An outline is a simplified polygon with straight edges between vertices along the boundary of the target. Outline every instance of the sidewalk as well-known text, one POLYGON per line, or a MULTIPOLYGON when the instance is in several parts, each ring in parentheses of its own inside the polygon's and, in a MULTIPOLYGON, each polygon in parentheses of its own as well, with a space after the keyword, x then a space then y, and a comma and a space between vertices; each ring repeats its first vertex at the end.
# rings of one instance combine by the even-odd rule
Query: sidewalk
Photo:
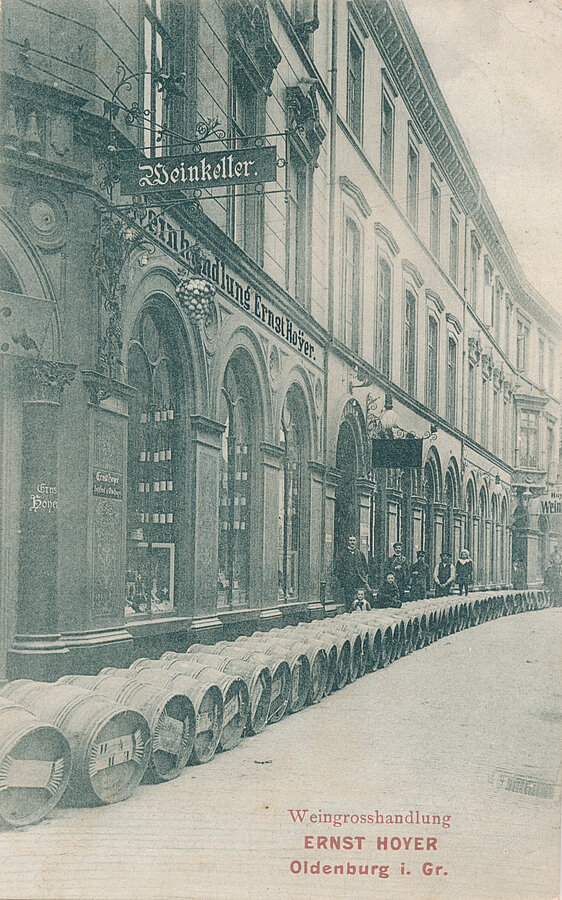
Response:
POLYGON ((457 900, 546 900, 558 896, 559 794, 561 727, 559 636, 562 608, 506 617, 450 636, 356 682, 200 767, 187 769, 177 781, 142 788, 127 802, 95 810, 56 809, 51 818, 21 831, 0 833, 0 897, 5 898, 175 898, 203 900, 282 898, 453 898, 457 900), (375 875, 304 874, 304 862, 311 866, 388 866, 388 878, 375 875), (440 816, 441 824, 377 824, 376 817, 409 813, 440 816), (373 816, 375 822, 348 821, 339 827, 307 819, 318 812, 373 816), (353 838, 350 849, 326 849, 316 838, 353 838), (423 863, 442 866, 448 874, 422 874, 423 863), (405 843, 407 837, 422 839, 423 851, 405 843), (288 810, 307 810, 302 825, 288 810), (400 875, 400 863, 412 874, 400 875))

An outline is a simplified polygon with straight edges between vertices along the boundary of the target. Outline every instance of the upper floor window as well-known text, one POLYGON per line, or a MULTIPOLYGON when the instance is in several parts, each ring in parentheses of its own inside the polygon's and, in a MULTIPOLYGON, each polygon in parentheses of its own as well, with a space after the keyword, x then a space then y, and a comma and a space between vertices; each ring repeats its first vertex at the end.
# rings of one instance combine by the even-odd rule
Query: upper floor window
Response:
POLYGON ((390 372, 390 322, 392 275, 391 268, 387 260, 381 257, 379 261, 378 284, 376 308, 375 338, 375 367, 383 374, 389 378, 390 372))
POLYGON ((538 344, 538 382, 540 387, 544 387, 545 359, 545 342, 543 337, 539 335, 538 344))
POLYGON ((476 367, 474 363, 469 362, 468 371, 468 386, 467 409, 467 428, 468 434, 474 437, 476 428, 476 367))
POLYGON ((527 362, 527 355, 529 332, 529 328, 521 319, 517 319, 517 357, 516 361, 518 370, 522 372, 526 372, 527 362))
POLYGON ((505 314, 504 337, 504 344, 507 355, 510 353, 511 333, 511 304, 508 297, 506 295, 505 306, 505 314))
POLYGON ((497 334, 498 334, 501 326, 501 313, 504 303, 504 288, 500 279, 496 278, 494 305, 494 320, 493 324, 497 334))
POLYGON ((550 393, 554 393, 555 375, 555 362, 554 347, 552 343, 549 343, 548 358, 548 377, 549 389, 550 393))
POLYGON ((403 360, 403 387, 411 397, 415 395, 416 377, 416 341, 415 337, 416 333, 416 296, 409 290, 407 290, 405 300, 404 335, 403 360))
POLYGON ((538 464, 538 416, 536 412, 527 410, 520 410, 518 415, 519 427, 519 438, 520 458, 519 462, 522 467, 535 468, 538 464))
POLYGON ((407 175, 407 214, 410 221, 415 228, 417 226, 418 216, 419 167, 419 155, 417 150, 410 140, 408 148, 407 175))
POLYGON ((484 317, 486 325, 492 328, 495 327, 496 314, 494 289, 492 281, 493 275, 492 268, 486 257, 484 265, 484 286, 485 304, 484 317))
POLYGON ((483 374, 482 379, 482 389, 481 402, 480 443, 483 445, 487 445, 488 441, 489 401, 489 378, 483 374))
POLYGON ((459 220, 455 211, 451 209, 450 222, 449 262, 449 274, 452 281, 456 284, 458 280, 458 267, 459 245, 459 220))
POLYGON ((470 262, 470 293, 469 295, 471 304, 475 307, 477 303, 478 281, 478 263, 480 255, 480 245, 474 234, 472 234, 471 239, 470 262))
POLYGON ((501 414, 500 409, 500 390, 494 386, 493 397, 493 402, 492 441, 492 452, 498 455, 500 447, 499 437, 500 431, 500 425, 501 423, 500 418, 501 414))
POLYGON ((511 455, 510 453, 511 447, 511 423, 510 404, 507 395, 504 393, 503 418, 503 425, 502 429, 503 435, 503 452, 504 460, 509 463, 511 455))
POLYGON ((393 171, 394 129, 394 108, 386 92, 383 89, 382 99, 381 122, 381 175, 383 180, 389 189, 392 189, 393 171))
POLYGON ((345 344, 353 350, 357 352, 359 348, 359 324, 361 275, 360 270, 360 262, 361 244, 359 227, 352 218, 347 216, 345 230, 343 304, 343 339, 345 344))
POLYGON ((159 0, 151 0, 144 3, 143 29, 144 57, 143 95, 144 123, 144 133, 143 144, 144 152, 149 156, 161 156, 167 145, 167 137, 160 134, 160 130, 168 125, 168 109, 164 101, 164 93, 160 90, 155 75, 161 71, 168 73, 172 56, 172 40, 167 28, 170 3, 159 0))
POLYGON ((307 165, 298 152, 290 145, 286 170, 287 187, 286 262, 286 283, 288 292, 297 300, 304 305, 306 300, 306 278, 308 243, 307 238, 307 200, 308 182, 307 165))
POLYGON ((456 423, 456 408, 457 386, 457 344, 453 337, 449 337, 448 342, 447 367, 447 398, 446 413, 448 421, 455 426, 456 423))
MULTIPOLYGON (((264 228, 263 195, 256 194, 253 190, 253 185, 232 188, 229 201, 229 229, 231 237, 254 259, 260 263, 263 255, 263 234, 264 228)), ((236 148, 248 147, 259 130, 262 110, 257 90, 239 67, 234 65, 232 80, 230 130, 232 142, 236 148)))
POLYGON ((434 316, 430 315, 428 321, 427 347, 426 368, 426 403, 429 408, 437 412, 438 398, 438 323, 434 316))
POLYGON ((363 122, 363 49, 352 28, 350 26, 348 36, 347 94, 347 120, 350 127, 357 138, 361 141, 363 122))
POLYGON ((432 177, 430 193, 430 250, 435 257, 439 259, 440 251, 440 222, 441 192, 439 186, 434 178, 432 177))

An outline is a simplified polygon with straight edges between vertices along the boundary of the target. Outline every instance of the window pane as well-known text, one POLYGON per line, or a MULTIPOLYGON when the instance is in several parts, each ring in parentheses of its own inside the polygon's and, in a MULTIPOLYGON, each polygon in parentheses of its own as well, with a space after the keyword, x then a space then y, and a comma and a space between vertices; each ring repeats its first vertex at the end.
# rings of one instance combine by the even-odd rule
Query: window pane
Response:
POLYGON ((392 188, 393 152, 393 119, 394 113, 393 108, 385 94, 383 94, 382 103, 381 144, 381 175, 388 188, 392 188))

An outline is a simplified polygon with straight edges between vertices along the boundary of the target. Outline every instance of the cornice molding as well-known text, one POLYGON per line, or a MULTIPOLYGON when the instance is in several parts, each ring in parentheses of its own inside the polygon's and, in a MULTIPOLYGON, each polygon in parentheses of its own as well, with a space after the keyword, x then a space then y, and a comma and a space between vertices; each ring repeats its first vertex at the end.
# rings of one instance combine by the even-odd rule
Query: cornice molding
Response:
POLYGON ((376 222, 374 226, 375 235, 386 243, 392 254, 395 256, 401 251, 391 231, 380 222, 376 222))
POLYGON ((342 174, 339 178, 339 182, 341 190, 354 200, 364 217, 369 218, 372 212, 371 208, 360 188, 351 181, 348 176, 342 174))
POLYGON ((418 269, 410 260, 406 259, 402 259, 402 267, 405 272, 411 277, 416 287, 419 288, 424 284, 424 280, 420 273, 418 269))
POLYGON ((439 294, 430 288, 426 288, 425 292, 427 301, 431 302, 435 307, 439 313, 443 313, 445 306, 439 294))
POLYGON ((462 331, 462 326, 458 318, 450 312, 446 314, 446 320, 456 332, 460 335, 462 331))

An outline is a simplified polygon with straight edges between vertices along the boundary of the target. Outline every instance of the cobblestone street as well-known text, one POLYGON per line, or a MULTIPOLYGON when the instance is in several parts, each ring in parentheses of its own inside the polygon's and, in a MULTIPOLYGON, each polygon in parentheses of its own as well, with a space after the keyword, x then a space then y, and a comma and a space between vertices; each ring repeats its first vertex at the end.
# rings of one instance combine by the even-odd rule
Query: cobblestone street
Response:
POLYGON ((99 809, 58 809, 38 826, 0 834, 0 891, 2 898, 193 898, 199 900, 228 900, 235 897, 453 898, 457 900, 548 900, 558 896, 560 699, 559 684, 559 631, 562 609, 548 609, 499 619, 446 638, 375 673, 274 726, 204 766, 187 769, 178 781, 142 788, 127 802, 99 809), (290 810, 357 815, 407 815, 450 816, 450 825, 351 823, 335 825, 292 821, 290 810), (353 849, 318 849, 317 836, 354 836, 353 849), (347 871, 369 864, 369 875, 333 873, 339 864, 347 871), (402 838, 423 838, 423 850, 405 849, 402 838), (421 873, 424 862, 444 867, 439 875, 421 873), (315 862, 333 867, 331 874, 313 874, 315 862), (387 838, 387 849, 378 849, 377 838, 387 838))

